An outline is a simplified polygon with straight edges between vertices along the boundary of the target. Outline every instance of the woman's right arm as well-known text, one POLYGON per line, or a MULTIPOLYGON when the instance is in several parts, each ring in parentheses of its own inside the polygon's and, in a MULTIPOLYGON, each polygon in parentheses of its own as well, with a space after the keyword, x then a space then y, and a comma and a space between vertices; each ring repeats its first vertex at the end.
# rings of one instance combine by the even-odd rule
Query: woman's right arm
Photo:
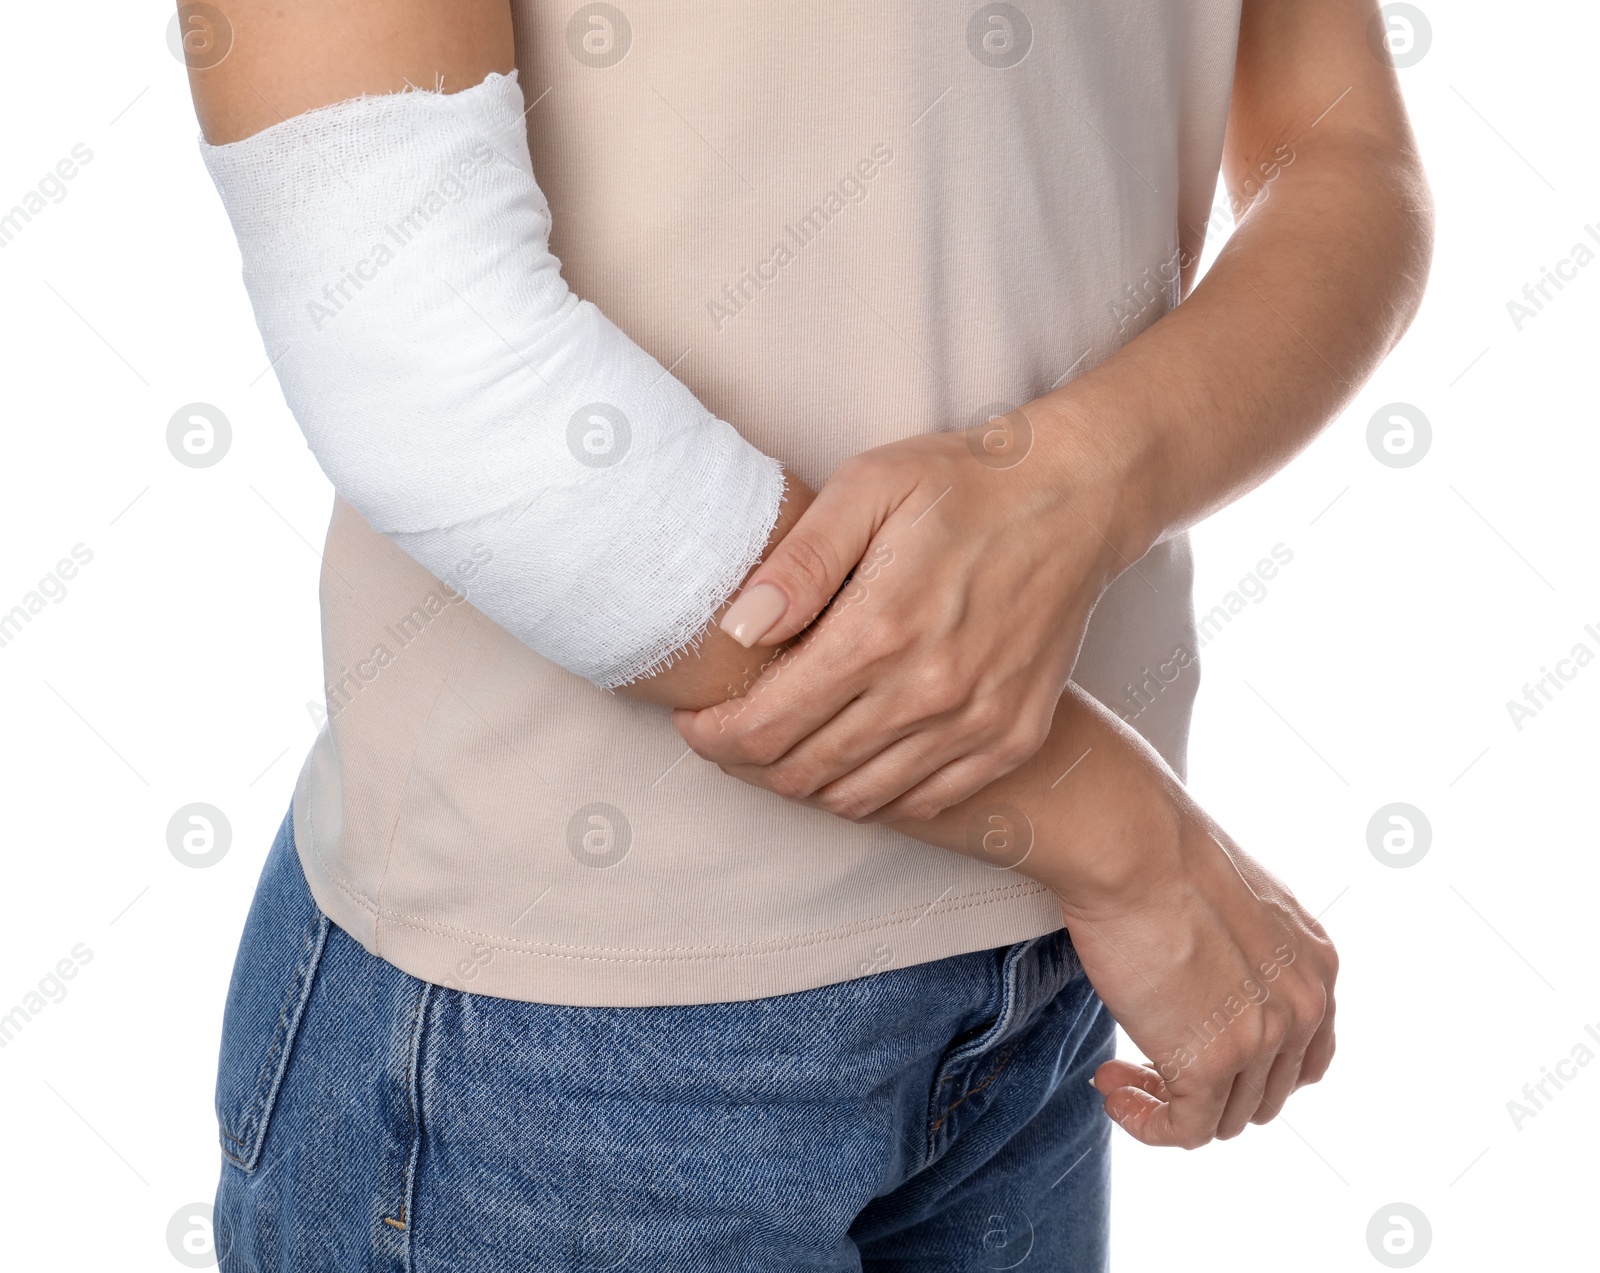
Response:
POLYGON ((542 656, 605 689, 636 684, 635 695, 704 706, 727 697, 725 674, 711 681, 701 651, 747 669, 763 652, 741 651, 712 622, 809 498, 801 488, 592 305, 569 291, 549 247, 551 213, 531 166, 507 0, 223 0, 229 47, 191 64, 190 81, 204 136, 202 151, 239 240, 246 287, 286 401, 334 488, 369 524, 542 656))

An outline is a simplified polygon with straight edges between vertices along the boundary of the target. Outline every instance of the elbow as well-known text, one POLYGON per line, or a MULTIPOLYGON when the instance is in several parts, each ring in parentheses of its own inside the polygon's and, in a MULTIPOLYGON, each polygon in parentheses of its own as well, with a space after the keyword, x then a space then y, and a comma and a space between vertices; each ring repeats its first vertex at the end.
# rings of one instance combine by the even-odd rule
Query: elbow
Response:
POLYGON ((1397 341, 1409 327, 1419 311, 1431 271, 1434 253, 1436 216, 1433 194, 1420 156, 1413 142, 1390 156, 1389 186, 1393 211, 1390 227, 1390 251, 1396 283, 1393 301, 1397 325, 1393 337, 1397 341))

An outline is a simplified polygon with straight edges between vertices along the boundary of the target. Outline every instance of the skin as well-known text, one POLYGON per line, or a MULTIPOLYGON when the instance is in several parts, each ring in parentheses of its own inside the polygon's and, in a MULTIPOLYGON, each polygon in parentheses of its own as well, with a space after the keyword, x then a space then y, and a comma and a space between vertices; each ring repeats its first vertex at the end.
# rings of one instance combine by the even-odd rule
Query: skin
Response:
MULTIPOLYGON (((1022 408, 1035 434, 1034 452, 1006 471, 975 464, 960 434, 934 434, 866 453, 842 466, 819 495, 792 478, 766 557, 745 582, 778 581, 791 606, 761 646, 747 650, 714 625, 668 669, 622 692, 670 707, 689 744, 729 772, 856 820, 883 820, 906 834, 1038 879, 1061 897, 1064 920, 1096 989, 1152 1065, 1110 1061, 1095 1076, 1109 1114, 1144 1143, 1194 1147, 1271 1119, 1294 1088, 1322 1077, 1332 1056, 1336 956, 1326 934, 1284 887, 1211 823, 1145 741, 1068 679, 1088 614, 1103 588, 1146 549, 1262 480, 1308 442, 1395 340, 1413 312, 1427 258, 1427 197, 1388 69, 1376 67, 1363 40, 1368 5, 1350 0, 1248 0, 1226 168, 1234 188, 1289 134, 1296 154, 1190 299, 1094 372, 1022 408), (1311 96, 1322 111, 1347 84, 1355 87, 1307 140, 1311 96), (1032 846, 1021 863, 992 857, 996 840, 1032 846)), ((455 92, 513 64, 506 0, 224 0, 236 43, 223 64, 189 75, 205 137, 220 145, 322 104, 419 85, 455 92)))

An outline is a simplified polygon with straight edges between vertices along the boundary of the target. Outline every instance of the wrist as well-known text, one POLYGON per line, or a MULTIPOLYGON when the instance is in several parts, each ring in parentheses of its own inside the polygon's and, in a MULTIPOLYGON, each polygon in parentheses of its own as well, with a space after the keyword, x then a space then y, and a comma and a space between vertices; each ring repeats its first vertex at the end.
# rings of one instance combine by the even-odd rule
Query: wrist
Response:
POLYGON ((1180 886, 1184 861, 1195 830, 1181 788, 1152 774, 1132 777, 1109 794, 1099 783, 1092 806, 1075 808, 1069 850, 1049 856, 1048 878, 1037 877, 1059 895, 1067 919, 1093 921, 1148 908, 1156 897, 1180 886))
POLYGON ((1000 802, 1018 808, 1032 825, 1033 845, 1018 870, 1052 889, 1072 912, 1103 914, 1122 913, 1147 903, 1152 892, 1182 878, 1183 862, 1196 820, 1205 817, 1174 774, 1147 741, 1080 686, 1070 681, 1058 703, 1049 738, 1032 760, 967 802, 969 832, 972 815, 1000 802))
POLYGON ((1160 436, 1149 413, 1123 395, 1106 391, 1090 376, 1048 393, 1028 405, 1027 412, 1035 427, 1035 442, 1048 458, 1048 470, 1069 503, 1062 513, 1081 529, 1083 518, 1098 532, 1108 582, 1149 552, 1170 530, 1163 508, 1161 475, 1166 471, 1160 436))

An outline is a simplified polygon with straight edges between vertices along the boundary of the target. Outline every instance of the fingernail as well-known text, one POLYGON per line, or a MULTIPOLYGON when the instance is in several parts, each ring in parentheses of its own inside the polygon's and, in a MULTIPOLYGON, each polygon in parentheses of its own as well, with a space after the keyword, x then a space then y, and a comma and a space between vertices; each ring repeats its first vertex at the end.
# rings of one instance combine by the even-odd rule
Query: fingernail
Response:
POLYGON ((763 581, 743 591, 720 620, 720 628, 746 648, 753 646, 767 633, 787 609, 787 599, 780 587, 763 581))

